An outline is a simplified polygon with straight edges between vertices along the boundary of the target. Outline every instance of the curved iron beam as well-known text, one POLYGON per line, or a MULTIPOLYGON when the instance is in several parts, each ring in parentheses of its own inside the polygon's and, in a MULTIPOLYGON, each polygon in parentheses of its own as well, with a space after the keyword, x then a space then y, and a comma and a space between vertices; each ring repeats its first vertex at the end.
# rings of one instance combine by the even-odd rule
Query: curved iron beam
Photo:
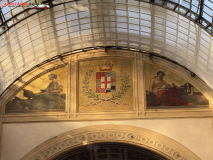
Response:
POLYGON ((145 51, 147 50, 142 50, 135 48, 129 48, 121 46, 98 46, 94 47, 89 47, 81 49, 79 49, 63 53, 63 54, 55 56, 47 60, 46 60, 39 64, 33 67, 29 70, 24 73, 16 79, 0 94, 1 97, 5 92, 8 89, 17 81, 18 81, 25 75, 38 67, 50 62, 54 60, 59 59, 62 61, 63 61, 64 57, 71 56, 69 55, 75 54, 86 51, 93 50, 101 49, 101 48, 105 49, 105 53, 107 50, 107 49, 112 48, 122 50, 132 51, 147 55, 150 59, 154 57, 158 57, 159 58, 164 59, 177 65, 178 65, 186 70, 190 73, 192 77, 196 77, 195 76, 201 80, 205 83, 205 82, 194 73, 190 70, 184 66, 166 57, 153 52, 145 51))
MULTIPOLYGON (((169 0, 163 0, 161 4, 155 3, 155 0, 151 0, 148 2, 144 0, 134 0, 137 1, 147 3, 151 3, 149 4, 160 6, 167 9, 172 11, 183 16, 192 21, 198 25, 203 29, 209 34, 212 36, 213 36, 213 24, 209 22, 209 21, 202 17, 203 8, 204 4, 204 0, 200 0, 200 9, 199 14, 177 3, 173 2, 169 0), (179 7, 186 11, 183 15, 181 12, 177 11, 177 7, 179 7), (174 5, 174 8, 170 8, 165 5, 168 3, 168 2, 174 5), (192 14, 196 17, 194 19, 191 17, 190 16, 191 13, 192 14), (203 22, 203 20, 206 24, 205 26, 203 22), (188 14, 189 12, 190 14, 188 14)), ((34 13, 25 17, 14 24, 10 26, 7 25, 8 22, 19 16, 19 15, 29 11, 30 10, 29 8, 20 12, 9 19, 4 21, 6 22, 3 24, 7 26, 5 30, 4 31, 0 33, 0 36, 6 32, 8 30, 13 27, 17 24, 31 16, 33 16, 43 10, 41 10, 34 13)), ((49 4, 50 8, 52 8, 59 5, 67 3, 70 3, 76 1, 80 1, 78 0, 71 0, 67 1, 63 0, 61 3, 55 4, 52 3, 52 0, 47 0, 43 2, 44 4, 47 3, 49 4)), ((0 27, 4 25, 2 24, 1 24, 0 27)))

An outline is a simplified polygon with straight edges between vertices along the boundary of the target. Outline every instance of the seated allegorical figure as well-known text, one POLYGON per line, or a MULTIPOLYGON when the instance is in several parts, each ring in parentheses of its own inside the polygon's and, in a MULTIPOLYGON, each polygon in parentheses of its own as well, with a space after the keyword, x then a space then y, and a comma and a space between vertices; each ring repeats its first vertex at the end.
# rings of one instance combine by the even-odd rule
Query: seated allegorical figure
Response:
POLYGON ((158 73, 157 71, 157 76, 156 76, 151 80, 149 90, 152 95, 155 95, 153 96, 149 97, 153 99, 150 105, 153 106, 159 105, 163 102, 164 105, 167 106, 180 106, 187 105, 191 105, 194 103, 189 103, 185 101, 184 102, 179 94, 178 90, 178 86, 174 85, 175 84, 171 85, 167 84, 167 83, 163 78, 165 75, 165 73, 161 71, 159 71, 158 73))
POLYGON ((28 90, 24 90, 24 96, 29 98, 26 100, 21 101, 21 103, 25 109, 31 110, 35 110, 54 109, 64 109, 65 105, 65 102, 66 94, 63 94, 63 87, 61 81, 57 79, 57 75, 53 74, 48 74, 49 80, 53 81, 51 82, 50 82, 46 89, 42 90, 39 93, 33 94, 33 92, 28 90))
POLYGON ((45 90, 40 90, 42 91, 38 94, 46 92, 51 93, 58 93, 62 94, 63 92, 63 88, 62 84, 60 80, 57 80, 57 75, 53 74, 49 74, 48 76, 50 80, 52 80, 51 84, 50 82, 48 86, 45 90))

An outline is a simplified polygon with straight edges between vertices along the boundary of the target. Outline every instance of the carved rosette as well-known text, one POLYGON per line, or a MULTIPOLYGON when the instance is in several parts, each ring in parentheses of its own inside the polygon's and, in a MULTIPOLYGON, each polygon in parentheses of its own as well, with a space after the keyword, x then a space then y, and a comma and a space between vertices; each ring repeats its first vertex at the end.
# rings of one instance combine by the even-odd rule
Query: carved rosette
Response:
MULTIPOLYGON (((193 153, 178 143, 170 139, 167 143, 163 137, 159 133, 160 136, 155 136, 159 134, 155 132, 151 135, 152 131, 147 130, 147 133, 142 128, 133 130, 132 129, 125 131, 124 129, 129 127, 132 128, 131 126, 124 126, 123 129, 117 127, 117 131, 112 131, 112 129, 108 128, 103 129, 103 126, 95 128, 92 130, 84 129, 79 129, 65 133, 44 143, 37 147, 25 156, 22 160, 45 160, 55 156, 59 153, 66 151, 79 146, 84 145, 90 144, 98 142, 119 142, 132 144, 146 148, 148 148, 154 151, 164 155, 171 159, 178 160, 190 160, 192 156, 194 160, 200 160, 193 153), (186 150, 190 153, 190 156, 187 156, 186 150), (102 128, 102 130, 97 131, 98 128, 102 128), (170 143, 173 142, 171 147, 170 143), (80 131, 77 134, 76 131, 80 131), (141 133, 140 130, 143 130, 141 133), (87 130, 86 134, 85 130, 87 130)), ((115 124, 111 126, 116 126, 115 124)))

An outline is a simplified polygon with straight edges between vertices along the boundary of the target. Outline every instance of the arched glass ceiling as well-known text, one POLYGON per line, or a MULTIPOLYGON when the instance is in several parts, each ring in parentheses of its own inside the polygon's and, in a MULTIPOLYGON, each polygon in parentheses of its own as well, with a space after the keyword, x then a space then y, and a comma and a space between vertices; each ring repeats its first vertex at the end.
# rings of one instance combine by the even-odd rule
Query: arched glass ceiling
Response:
POLYGON ((50 9, 41 11, 25 19, 0 36, 0 94, 17 78, 32 67, 56 55, 59 55, 69 51, 88 47, 103 46, 123 46, 157 53, 179 63, 198 75, 202 79, 213 89, 213 45, 212 37, 204 30, 188 19, 176 13, 158 6, 147 3, 135 1, 113 0, 102 1, 98 0, 84 0, 82 1, 72 2, 61 4, 50 9), (72 6, 81 6, 81 8, 75 8, 72 6))
MULTIPOLYGON (((194 22, 198 24, 210 34, 213 35, 213 1, 211 0, 134 0, 137 1, 144 2, 160 6, 175 12, 184 16, 194 22)), ((37 3, 41 0, 0 0, 1 11, 0 16, 0 34, 4 31, 10 28, 17 23, 18 23, 22 20, 42 10, 29 9, 29 5, 31 6, 34 4, 39 4, 37 3), (19 7, 15 6, 7 5, 8 3, 18 4, 19 3, 25 3, 29 4, 27 6, 23 5, 19 5, 19 7)), ((62 4, 68 3, 76 0, 44 0, 43 3, 48 5, 51 7, 53 7, 57 5, 62 4)), ((117 3, 120 3, 119 1, 123 1, 121 4, 125 2, 129 4, 132 3, 132 0, 116 0, 117 3)), ((75 6, 71 6, 69 7, 76 8, 76 6, 75 6)), ((98 1, 102 3, 102 0, 98 1)))

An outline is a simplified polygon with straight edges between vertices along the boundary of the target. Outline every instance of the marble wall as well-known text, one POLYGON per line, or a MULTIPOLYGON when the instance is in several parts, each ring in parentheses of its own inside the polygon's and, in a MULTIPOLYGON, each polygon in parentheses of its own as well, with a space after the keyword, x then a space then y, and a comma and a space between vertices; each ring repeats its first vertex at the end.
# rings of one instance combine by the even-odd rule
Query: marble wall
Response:
POLYGON ((3 128, 2 145, 1 156, 1 160, 19 160, 26 154, 34 148, 44 142, 62 133, 79 128, 95 125, 114 124, 127 125, 139 127, 151 130, 157 132, 166 136, 178 142, 196 154, 202 160, 212 160, 213 154, 212 150, 213 146, 212 118, 195 118, 191 119, 172 119, 138 120, 128 120, 106 121, 93 121, 69 122, 31 123, 4 124, 3 128))

